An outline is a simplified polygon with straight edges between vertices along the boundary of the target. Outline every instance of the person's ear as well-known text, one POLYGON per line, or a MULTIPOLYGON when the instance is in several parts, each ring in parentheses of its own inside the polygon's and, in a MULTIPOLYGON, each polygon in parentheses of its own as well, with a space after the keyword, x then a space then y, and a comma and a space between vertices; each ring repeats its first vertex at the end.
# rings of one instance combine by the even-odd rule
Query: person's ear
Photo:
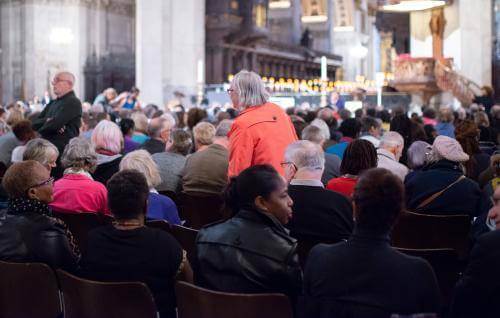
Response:
POLYGON ((37 192, 36 188, 31 188, 27 191, 27 195, 29 199, 38 200, 39 200, 38 195, 37 197, 37 192))
POLYGON ((257 196, 254 201, 255 206, 259 209, 265 212, 268 212, 268 209, 266 204, 266 200, 261 196, 257 196))

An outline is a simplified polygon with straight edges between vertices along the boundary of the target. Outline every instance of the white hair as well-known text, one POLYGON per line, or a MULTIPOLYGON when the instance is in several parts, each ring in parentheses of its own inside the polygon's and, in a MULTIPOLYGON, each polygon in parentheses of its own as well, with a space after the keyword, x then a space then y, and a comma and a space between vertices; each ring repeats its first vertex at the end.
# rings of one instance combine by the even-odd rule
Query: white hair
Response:
POLYGON ((149 189, 152 189, 161 183, 161 179, 158 168, 156 164, 153 160, 151 155, 145 150, 136 150, 125 155, 121 161, 119 166, 121 171, 127 169, 133 169, 138 171, 143 174, 147 181, 149 189))
POLYGON ((166 119, 169 125, 168 129, 173 129, 176 125, 176 121, 174 117, 171 113, 163 113, 160 117, 166 119))
POLYGON ((298 169, 313 170, 320 170, 324 169, 325 159, 324 152, 320 146, 312 142, 305 140, 301 140, 293 143, 288 146, 285 151, 285 160, 294 163, 298 169))
POLYGON ((244 108, 261 105, 267 102, 270 96, 264 85, 264 84, 261 78, 257 73, 245 70, 241 70, 240 72, 235 75, 232 81, 235 91, 238 96, 239 104, 238 106, 244 108))
POLYGON ((384 133, 380 141, 379 148, 385 148, 400 147, 398 146, 404 147, 404 140, 402 136, 397 132, 393 131, 389 131, 385 133, 384 133))
POLYGON ((318 127, 321 131, 325 140, 329 140, 330 138, 330 130, 328 126, 324 120, 317 118, 310 123, 310 125, 318 127))

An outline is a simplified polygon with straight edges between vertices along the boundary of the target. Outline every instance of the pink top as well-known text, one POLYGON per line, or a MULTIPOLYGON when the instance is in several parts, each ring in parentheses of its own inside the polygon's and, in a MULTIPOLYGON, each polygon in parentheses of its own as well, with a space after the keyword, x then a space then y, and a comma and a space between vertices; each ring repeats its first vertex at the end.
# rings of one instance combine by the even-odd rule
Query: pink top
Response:
POLYGON ((79 174, 65 174, 62 178, 56 181, 54 185, 54 200, 49 204, 52 209, 57 212, 79 213, 86 212, 110 214, 107 205, 107 190, 105 186, 99 182, 93 180, 85 175, 79 174))

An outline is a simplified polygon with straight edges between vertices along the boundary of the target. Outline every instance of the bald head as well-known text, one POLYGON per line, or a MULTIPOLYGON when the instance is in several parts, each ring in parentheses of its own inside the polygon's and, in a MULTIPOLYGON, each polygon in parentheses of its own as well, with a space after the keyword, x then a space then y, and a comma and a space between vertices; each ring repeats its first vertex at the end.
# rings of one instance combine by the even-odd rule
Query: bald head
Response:
POLYGON ((52 81, 53 90, 55 95, 58 97, 64 96, 68 93, 73 90, 73 88, 75 81, 75 76, 71 73, 66 71, 57 72, 52 81))

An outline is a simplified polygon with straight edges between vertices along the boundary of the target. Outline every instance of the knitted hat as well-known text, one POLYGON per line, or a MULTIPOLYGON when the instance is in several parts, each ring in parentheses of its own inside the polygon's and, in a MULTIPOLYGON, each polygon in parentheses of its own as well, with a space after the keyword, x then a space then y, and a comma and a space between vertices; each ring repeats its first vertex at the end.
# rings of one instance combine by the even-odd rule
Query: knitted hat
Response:
POLYGON ((464 152, 459 142, 452 138, 445 136, 437 136, 432 146, 432 151, 444 158, 451 161, 456 162, 464 162, 469 160, 469 155, 464 152))

